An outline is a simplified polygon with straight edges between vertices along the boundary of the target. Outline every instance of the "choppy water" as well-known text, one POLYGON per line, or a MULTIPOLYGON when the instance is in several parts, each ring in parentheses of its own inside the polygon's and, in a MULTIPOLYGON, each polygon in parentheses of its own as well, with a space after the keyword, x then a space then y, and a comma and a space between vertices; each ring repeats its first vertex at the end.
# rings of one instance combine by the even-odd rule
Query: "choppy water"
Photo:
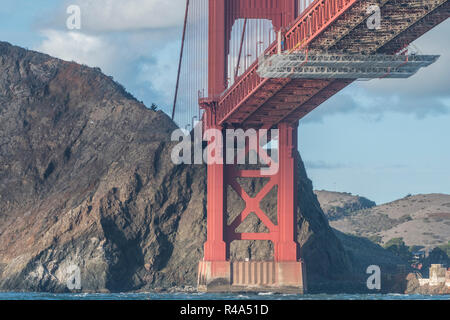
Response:
POLYGON ((342 294, 330 295, 326 294, 304 295, 268 294, 214 294, 192 293, 132 293, 94 294, 62 294, 40 293, 0 293, 0 300, 450 300, 450 295, 412 295, 390 294, 342 294))

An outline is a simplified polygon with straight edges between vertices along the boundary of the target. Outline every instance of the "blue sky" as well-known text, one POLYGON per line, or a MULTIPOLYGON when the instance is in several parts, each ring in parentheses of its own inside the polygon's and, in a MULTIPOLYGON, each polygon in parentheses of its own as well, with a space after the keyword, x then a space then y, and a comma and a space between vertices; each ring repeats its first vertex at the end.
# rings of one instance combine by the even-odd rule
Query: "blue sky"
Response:
MULTIPOLYGON (((408 194, 429 193, 450 193, 450 77, 450 43, 447 38, 450 31, 450 21, 446 21, 413 43, 420 53, 442 55, 437 63, 406 80, 374 80, 366 82, 356 82, 326 102, 300 121, 299 137, 301 153, 309 175, 316 189, 343 191, 365 196, 379 203, 395 200, 408 194)), ((173 96, 180 37, 184 11, 184 0, 70 0, 1 0, 0 11, 0 40, 31 49, 44 52, 63 59, 100 67, 106 74, 111 75, 146 105, 156 102, 168 113, 173 96), (69 4, 78 4, 82 9, 82 30, 70 33, 65 27, 66 9, 69 4)))

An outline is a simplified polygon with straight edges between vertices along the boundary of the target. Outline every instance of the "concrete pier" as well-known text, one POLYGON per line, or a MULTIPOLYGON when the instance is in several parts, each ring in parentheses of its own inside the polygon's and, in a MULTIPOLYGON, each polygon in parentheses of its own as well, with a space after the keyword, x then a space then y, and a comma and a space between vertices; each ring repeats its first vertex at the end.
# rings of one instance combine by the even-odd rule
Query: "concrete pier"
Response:
POLYGON ((203 292, 267 292, 284 293, 303 294, 307 292, 306 279, 306 275, 304 263, 300 261, 296 262, 254 261, 225 261, 221 262, 213 261, 200 261, 198 275, 198 291, 203 292))

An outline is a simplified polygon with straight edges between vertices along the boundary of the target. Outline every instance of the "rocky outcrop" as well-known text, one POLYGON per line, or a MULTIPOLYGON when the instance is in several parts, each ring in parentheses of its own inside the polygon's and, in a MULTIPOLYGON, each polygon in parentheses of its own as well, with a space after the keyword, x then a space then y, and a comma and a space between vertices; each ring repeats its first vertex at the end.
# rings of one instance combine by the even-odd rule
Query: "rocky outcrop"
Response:
MULTIPOLYGON (((130 95, 119 85, 98 70, 63 61, 38 53, 29 51, 0 42, 0 184, 0 290, 21 290, 62 292, 68 290, 66 282, 74 266, 80 269, 82 291, 130 291, 196 285, 197 263, 201 259, 206 233, 205 166, 174 165, 170 159, 170 134, 177 126, 162 112, 149 110, 130 95)), ((327 285, 345 282, 351 286, 356 277, 346 250, 331 229, 312 190, 312 185, 300 160, 298 164, 300 177, 299 194, 298 238, 306 265, 310 287, 327 291, 327 285)), ((270 254, 270 243, 242 243, 233 246, 232 257, 241 258, 250 252, 253 258, 264 258, 270 254)), ((265 200, 265 209, 274 210, 276 197, 272 192, 265 200)), ((239 200, 231 197, 229 209, 234 212, 240 210, 239 200)), ((262 182, 246 183, 250 191, 260 187, 262 182)))

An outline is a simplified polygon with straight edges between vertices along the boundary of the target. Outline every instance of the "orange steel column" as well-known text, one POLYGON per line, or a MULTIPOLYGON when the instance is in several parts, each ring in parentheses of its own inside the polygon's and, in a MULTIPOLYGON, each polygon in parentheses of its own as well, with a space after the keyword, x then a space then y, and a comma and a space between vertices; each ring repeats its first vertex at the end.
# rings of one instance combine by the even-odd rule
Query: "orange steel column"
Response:
MULTIPOLYGON (((224 184, 224 164, 213 163, 207 164, 207 240, 204 246, 204 261, 227 261, 227 245, 224 240, 224 215, 226 203, 225 199, 226 199, 224 184)), ((223 141, 219 141, 223 151, 223 141)), ((217 143, 215 150, 217 151, 220 146, 217 143)), ((215 129, 220 130, 220 127, 212 127, 215 129)), ((215 140, 209 144, 216 144, 215 140)))
POLYGON ((296 197, 297 174, 295 157, 297 148, 297 125, 293 126, 286 123, 281 123, 278 128, 279 130, 279 164, 278 203, 279 238, 275 248, 274 257, 275 261, 297 261, 298 245, 295 239, 297 202, 296 197))
MULTIPOLYGON (((208 69, 208 97, 211 103, 210 107, 206 109, 207 129, 224 129, 216 124, 214 102, 226 90, 227 68, 227 59, 231 29, 235 20, 240 18, 261 19, 271 19, 276 29, 290 24, 297 17, 297 0, 280 0, 273 2, 268 2, 264 0, 209 0, 208 69)), ((279 176, 280 182, 278 199, 279 235, 273 239, 275 246, 274 260, 279 261, 296 261, 296 246, 294 240, 294 214, 295 208, 294 185, 294 176, 295 166, 292 149, 296 147, 296 129, 286 124, 280 124, 280 171, 279 176)), ((224 239, 224 226, 226 198, 226 189, 224 177, 226 170, 226 165, 213 163, 207 166, 207 240, 204 246, 204 261, 227 261, 229 244, 224 239)))
MULTIPOLYGON (((260 208, 259 202, 271 189, 265 188, 255 197, 243 196, 247 209, 230 226, 226 225, 227 186, 238 174, 246 174, 251 178, 259 178, 255 170, 242 170, 237 174, 234 164, 212 163, 207 164, 207 239, 204 245, 204 259, 199 262, 198 277, 198 290, 203 291, 214 291, 218 292, 247 289, 262 290, 265 285, 267 290, 291 290, 295 292, 303 292, 305 287, 304 278, 303 263, 297 260, 298 245, 295 240, 296 215, 296 164, 295 157, 297 145, 297 125, 283 123, 279 124, 279 172, 270 179, 269 187, 278 186, 278 222, 274 225, 260 208), (233 270, 239 266, 239 262, 229 260, 229 247, 232 240, 271 240, 274 245, 274 261, 267 261, 262 264, 267 269, 262 276, 272 280, 267 283, 255 280, 258 275, 253 261, 245 261, 242 265, 248 272, 246 280, 240 282, 233 275, 233 270), (270 230, 270 233, 236 233, 237 223, 242 223, 249 210, 254 210, 270 230)), ((205 129, 216 129, 223 133, 228 124, 219 125, 216 118, 216 110, 221 94, 227 89, 227 59, 232 26, 236 19, 271 19, 275 29, 286 27, 297 17, 296 0, 279 0, 275 1, 257 0, 209 0, 208 89, 208 98, 201 99, 200 104, 205 111, 204 118, 205 129)), ((223 138, 220 144, 223 160, 225 160, 225 148, 223 138)), ((244 190, 236 182, 232 186, 244 195, 244 190)), ((209 145, 217 143, 213 140, 209 145)), ((220 146, 216 145, 215 150, 220 146)))
MULTIPOLYGON (((225 203, 224 172, 224 164, 212 163, 208 162, 207 169, 207 240, 204 246, 204 261, 227 261, 227 246, 224 240, 224 207, 225 203)), ((225 90, 226 70, 226 33, 225 29, 226 5, 225 0, 209 0, 209 24, 208 85, 208 95, 213 101, 225 90)), ((206 129, 216 129, 222 131, 221 127, 216 125, 214 109, 212 106, 206 110, 206 115, 208 126, 206 129)))
POLYGON ((227 24, 227 6, 225 0, 209 0, 209 8, 208 59, 208 96, 212 99, 217 99, 220 94, 226 89, 226 80, 227 76, 226 72, 227 68, 227 61, 226 57, 228 53, 227 51, 228 43, 227 30, 229 27, 227 24))

